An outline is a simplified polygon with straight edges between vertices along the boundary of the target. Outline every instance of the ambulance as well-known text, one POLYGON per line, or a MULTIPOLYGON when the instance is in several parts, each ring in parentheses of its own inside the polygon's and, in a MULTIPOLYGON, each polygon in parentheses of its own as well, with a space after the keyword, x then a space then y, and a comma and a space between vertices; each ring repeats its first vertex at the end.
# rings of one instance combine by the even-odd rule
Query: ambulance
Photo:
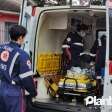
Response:
MULTIPOLYGON (((89 52, 93 45, 96 39, 101 37, 102 35, 106 35, 106 51, 104 76, 103 85, 102 98, 108 98, 108 96, 112 97, 112 74, 111 65, 112 67, 111 61, 112 53, 111 51, 112 47, 111 45, 112 41, 111 37, 112 33, 111 26, 112 28, 112 2, 108 0, 109 1, 97 0, 82 0, 84 1, 78 0, 77 1, 71 0, 67 5, 59 6, 49 6, 45 5, 44 7, 33 6, 27 5, 27 1, 23 1, 23 3, 21 8, 20 19, 19 23, 27 28, 28 33, 27 33, 25 42, 23 46, 21 47, 30 55, 32 62, 32 66, 34 74, 37 75, 37 93, 38 93, 36 98, 34 98, 32 102, 28 102, 29 111, 36 112, 36 111, 41 112, 101 112, 111 112, 112 108, 111 106, 103 105, 98 106, 90 105, 89 107, 84 105, 84 103, 77 102, 77 95, 80 100, 80 95, 69 92, 67 96, 65 94, 65 99, 59 99, 59 94, 57 94, 60 86, 59 85, 60 81, 64 80, 65 77, 62 72, 62 58, 63 60, 62 53, 63 53, 62 48, 62 44, 72 26, 72 24, 76 25, 80 23, 85 23, 88 27, 88 31, 87 35, 84 39, 84 47, 85 51, 89 52), (71 100, 66 101, 66 98, 71 100)), ((84 83, 88 81, 86 81, 80 81, 78 82, 84 83)), ((88 95, 92 95, 93 91, 91 89, 90 91, 91 94, 88 95)), ((95 82, 94 81, 91 83, 95 85, 95 82)), ((82 87, 86 87, 82 84, 81 86, 82 87)), ((74 80, 71 81, 74 82, 74 80)), ((62 94, 62 89, 61 92, 62 94)))

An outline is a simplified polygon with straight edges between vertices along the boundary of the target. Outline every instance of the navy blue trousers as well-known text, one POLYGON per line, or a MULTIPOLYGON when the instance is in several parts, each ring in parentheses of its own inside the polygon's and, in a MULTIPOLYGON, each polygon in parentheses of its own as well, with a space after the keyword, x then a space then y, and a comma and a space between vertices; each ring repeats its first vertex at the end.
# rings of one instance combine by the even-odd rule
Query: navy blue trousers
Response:
POLYGON ((25 104, 23 98, 23 94, 21 88, 19 86, 13 85, 10 84, 2 81, 1 83, 0 81, 0 112, 25 112, 25 104))

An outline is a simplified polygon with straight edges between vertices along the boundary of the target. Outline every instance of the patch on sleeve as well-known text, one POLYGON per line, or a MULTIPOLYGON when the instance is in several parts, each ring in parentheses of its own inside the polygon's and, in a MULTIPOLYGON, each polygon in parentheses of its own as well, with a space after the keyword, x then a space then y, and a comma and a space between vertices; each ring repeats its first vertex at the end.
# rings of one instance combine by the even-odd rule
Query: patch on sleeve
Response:
POLYGON ((6 50, 2 52, 0 58, 1 56, 1 60, 5 62, 7 62, 9 58, 9 51, 6 51, 6 50))
POLYGON ((27 60, 27 65, 29 68, 30 70, 31 68, 31 61, 29 60, 27 60))
POLYGON ((71 40, 70 36, 69 38, 68 36, 67 41, 70 42, 71 40))

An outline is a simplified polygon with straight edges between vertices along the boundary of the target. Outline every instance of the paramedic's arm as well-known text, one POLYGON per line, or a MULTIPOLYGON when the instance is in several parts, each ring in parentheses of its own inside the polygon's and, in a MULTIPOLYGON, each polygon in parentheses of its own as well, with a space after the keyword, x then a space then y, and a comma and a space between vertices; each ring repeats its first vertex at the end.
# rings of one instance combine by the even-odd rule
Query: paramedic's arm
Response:
POLYGON ((95 61, 97 51, 98 47, 98 40, 96 39, 91 49, 90 50, 90 54, 92 62, 93 61, 95 61))
POLYGON ((67 56, 69 60, 70 62, 71 60, 71 53, 69 48, 65 48, 65 51, 67 56))
POLYGON ((20 59, 20 75, 19 76, 21 80, 22 86, 29 92, 32 97, 35 97, 37 95, 35 85, 33 79, 33 72, 31 68, 31 63, 28 55, 26 54, 25 54, 21 56, 20 59))
POLYGON ((71 39, 72 36, 70 35, 73 33, 69 32, 71 33, 68 33, 67 37, 64 42, 62 46, 63 49, 65 49, 65 53, 69 60, 71 61, 71 53, 70 49, 71 39))

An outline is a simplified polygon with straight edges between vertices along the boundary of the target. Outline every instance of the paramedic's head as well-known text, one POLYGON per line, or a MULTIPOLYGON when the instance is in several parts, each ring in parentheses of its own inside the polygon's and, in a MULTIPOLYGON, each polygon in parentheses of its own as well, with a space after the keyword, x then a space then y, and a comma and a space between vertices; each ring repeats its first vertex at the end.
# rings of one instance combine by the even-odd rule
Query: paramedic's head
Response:
POLYGON ((106 45, 106 35, 102 35, 101 38, 101 42, 103 46, 106 45))
POLYGON ((23 26, 19 25, 14 25, 10 28, 9 33, 11 40, 16 42, 21 45, 23 44, 25 36, 27 32, 27 31, 23 26))
POLYGON ((83 37, 87 36, 86 35, 87 29, 88 31, 88 26, 84 24, 78 24, 76 27, 76 31, 83 37))

